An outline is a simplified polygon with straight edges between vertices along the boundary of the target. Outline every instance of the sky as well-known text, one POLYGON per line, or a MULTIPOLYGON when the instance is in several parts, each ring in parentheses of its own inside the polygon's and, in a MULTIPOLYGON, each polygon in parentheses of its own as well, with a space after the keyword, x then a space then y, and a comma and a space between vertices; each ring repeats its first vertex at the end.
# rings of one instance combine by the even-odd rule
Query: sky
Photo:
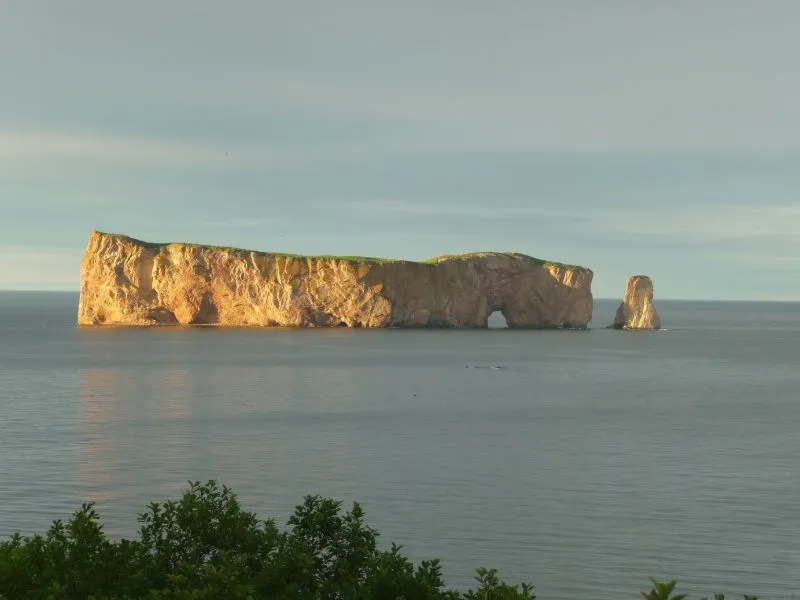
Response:
POLYGON ((645 272, 654 279, 656 298, 800 301, 800 3, 795 0, 607 1, 465 0, 212 1, 0 0, 0 289, 78 290, 80 259, 91 230, 118 232, 151 241, 189 241, 292 253, 384 256, 414 260, 467 251, 512 251, 593 268, 595 297, 620 298, 628 275, 645 272))

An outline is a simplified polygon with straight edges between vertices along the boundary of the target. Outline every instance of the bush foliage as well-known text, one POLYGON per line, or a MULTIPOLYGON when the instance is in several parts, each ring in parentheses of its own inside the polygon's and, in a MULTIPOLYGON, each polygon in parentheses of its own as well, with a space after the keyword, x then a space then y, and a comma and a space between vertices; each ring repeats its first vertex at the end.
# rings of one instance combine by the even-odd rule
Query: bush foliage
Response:
MULTIPOLYGON (((475 589, 463 592, 446 589, 439 560, 422 561, 416 567, 395 544, 387 550, 378 549, 377 532, 365 523, 363 510, 357 503, 346 513, 338 501, 317 496, 307 496, 288 521, 288 527, 280 530, 273 520, 260 521, 253 513, 243 510, 232 490, 213 481, 192 483, 179 500, 152 504, 139 516, 139 539, 114 541, 107 537, 93 504, 84 504, 66 524, 56 520, 44 536, 23 537, 17 534, 0 543, 0 600, 134 600, 249 600, 534 600, 533 587, 525 582, 514 587, 501 580, 495 570, 478 569, 475 589)), ((653 591, 643 594, 646 600, 681 600, 682 596, 673 595, 674 582, 664 583, 653 580, 653 591)))

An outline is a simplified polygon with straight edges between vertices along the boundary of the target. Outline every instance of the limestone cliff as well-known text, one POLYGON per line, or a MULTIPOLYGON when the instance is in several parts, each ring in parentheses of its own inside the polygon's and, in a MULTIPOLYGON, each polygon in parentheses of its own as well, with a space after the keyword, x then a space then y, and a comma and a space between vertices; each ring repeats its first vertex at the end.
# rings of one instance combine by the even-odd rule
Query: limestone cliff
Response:
POLYGON ((488 316, 497 309, 503 312, 510 327, 555 328, 584 328, 592 315, 591 269, 546 262, 520 254, 482 253, 437 258, 424 263, 351 257, 305 257, 181 243, 151 244, 120 235, 92 232, 81 266, 81 290, 77 321, 81 325, 103 325, 210 324, 228 326, 464 327, 486 327, 488 316))
POLYGON ((624 297, 616 313, 613 328, 619 329, 642 330, 658 330, 661 326, 661 320, 654 306, 653 284, 650 278, 644 275, 631 276, 627 281, 624 297))

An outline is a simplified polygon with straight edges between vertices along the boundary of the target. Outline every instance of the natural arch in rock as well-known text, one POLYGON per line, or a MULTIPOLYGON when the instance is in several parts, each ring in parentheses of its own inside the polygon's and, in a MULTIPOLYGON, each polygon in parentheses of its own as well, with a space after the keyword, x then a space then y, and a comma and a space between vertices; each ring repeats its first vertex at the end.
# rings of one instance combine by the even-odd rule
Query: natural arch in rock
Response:
POLYGON ((508 324, 507 320, 505 316, 501 310, 496 310, 490 314, 487 323, 487 327, 490 329, 504 329, 508 328, 508 324))

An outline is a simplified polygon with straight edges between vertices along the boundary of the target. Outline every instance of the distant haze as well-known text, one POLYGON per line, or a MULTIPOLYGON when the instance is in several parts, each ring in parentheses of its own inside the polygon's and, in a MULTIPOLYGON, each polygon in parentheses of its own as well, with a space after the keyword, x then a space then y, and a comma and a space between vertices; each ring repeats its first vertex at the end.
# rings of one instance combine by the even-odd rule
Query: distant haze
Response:
POLYGON ((91 229, 121 232, 152 241, 184 240, 296 253, 388 256, 411 259, 475 250, 509 250, 592 267, 597 297, 621 297, 627 275, 645 272, 653 277, 657 298, 800 300, 800 36, 800 4, 795 0, 695 2, 479 0, 310 2, 169 0, 51 2, 0 0, 0 289, 78 289, 80 257, 91 229))

